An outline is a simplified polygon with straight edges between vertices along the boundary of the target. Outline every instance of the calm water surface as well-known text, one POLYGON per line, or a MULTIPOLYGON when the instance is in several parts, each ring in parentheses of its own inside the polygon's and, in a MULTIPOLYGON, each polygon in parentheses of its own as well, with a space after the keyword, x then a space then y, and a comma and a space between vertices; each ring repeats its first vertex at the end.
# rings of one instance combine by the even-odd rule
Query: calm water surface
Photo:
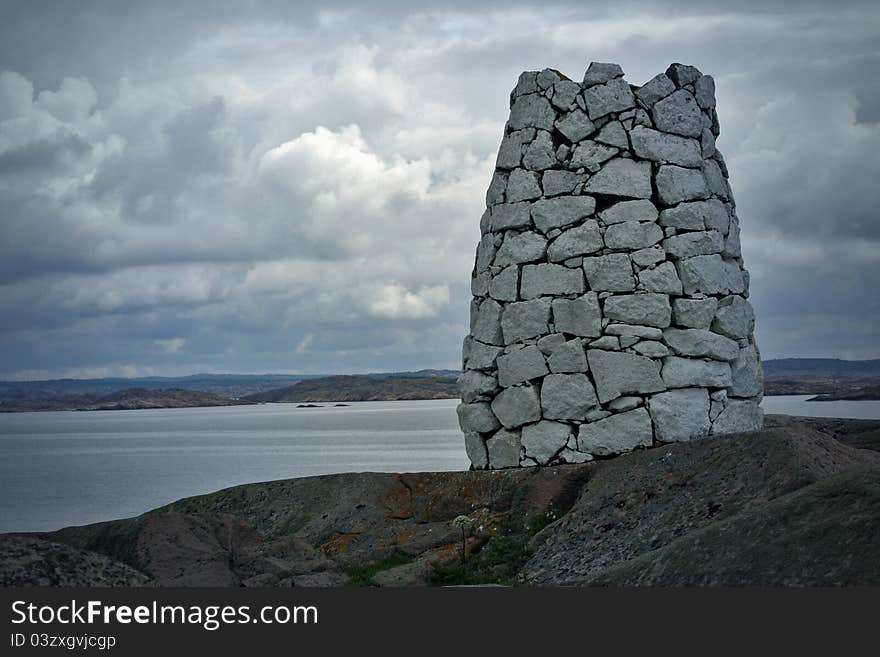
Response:
MULTIPOLYGON (((342 472, 373 471, 433 471, 465 469, 468 465, 455 415, 456 400, 353 403, 350 407, 296 408, 293 404, 187 409, 92 412, 55 412, 0 414, 0 532, 50 530, 64 526, 132 516, 183 497, 206 493, 241 483, 342 472)), ((880 402, 806 402, 807 396, 764 397, 763 406, 766 413, 842 417, 880 418, 880 402)))
POLYGON ((0 414, 0 532, 44 530, 135 515, 175 500, 243 483, 342 472, 371 471, 434 471, 466 469, 468 465, 455 413, 456 400, 351 403, 349 407, 298 408, 293 404, 206 408, 89 412, 52 412, 0 414))

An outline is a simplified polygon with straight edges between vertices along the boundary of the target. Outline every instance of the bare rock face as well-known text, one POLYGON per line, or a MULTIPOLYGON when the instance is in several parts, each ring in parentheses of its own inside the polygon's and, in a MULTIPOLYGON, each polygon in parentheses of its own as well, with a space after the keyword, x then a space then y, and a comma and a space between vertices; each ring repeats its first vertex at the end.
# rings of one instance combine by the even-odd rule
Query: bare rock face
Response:
POLYGON ((740 224, 722 156, 715 143, 719 132, 713 79, 692 66, 674 64, 639 88, 628 83, 619 64, 592 62, 580 83, 551 70, 523 73, 511 95, 511 111, 487 194, 472 280, 471 329, 466 341, 459 416, 473 468, 486 469, 582 462, 661 443, 688 441, 715 434, 758 430, 762 427, 760 355, 754 341, 754 318, 740 246, 740 224))

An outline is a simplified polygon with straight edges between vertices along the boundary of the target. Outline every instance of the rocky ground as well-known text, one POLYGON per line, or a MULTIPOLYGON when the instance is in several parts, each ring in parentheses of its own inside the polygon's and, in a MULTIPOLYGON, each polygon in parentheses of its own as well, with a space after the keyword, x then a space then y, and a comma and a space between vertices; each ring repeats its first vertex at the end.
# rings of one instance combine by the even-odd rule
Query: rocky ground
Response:
POLYGON ((474 583, 538 585, 878 585, 880 576, 880 422, 770 416, 763 432, 713 437, 657 447, 580 465, 489 471, 402 474, 343 474, 246 485, 180 501, 139 517, 40 534, 0 536, 0 581, 3 585, 316 586, 365 585, 387 586, 474 583), (466 562, 461 564, 462 535, 466 545, 466 562))

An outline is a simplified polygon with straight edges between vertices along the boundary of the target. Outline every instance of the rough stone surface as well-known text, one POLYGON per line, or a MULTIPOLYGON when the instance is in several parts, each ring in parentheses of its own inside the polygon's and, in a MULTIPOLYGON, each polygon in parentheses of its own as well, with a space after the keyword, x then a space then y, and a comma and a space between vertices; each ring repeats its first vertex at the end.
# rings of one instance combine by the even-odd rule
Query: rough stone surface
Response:
POLYGON ((542 414, 544 418, 560 420, 580 420, 591 409, 597 406, 598 402, 592 384, 585 374, 574 373, 570 374, 551 374, 545 377, 542 384, 541 394, 542 414))
POLYGON ((594 379, 599 400, 603 404, 625 394, 659 392, 666 387, 661 379, 657 363, 649 358, 633 354, 593 349, 589 349, 588 354, 589 367, 594 379))
POLYGON ((643 408, 638 408, 634 410, 614 415, 590 424, 582 426, 578 439, 579 450, 599 456, 605 456, 622 453, 640 447, 650 447, 653 439, 652 423, 647 411, 643 408))
POLYGON ((470 280, 472 294, 470 332, 463 344, 460 414, 468 453, 475 468, 487 469, 583 462, 642 446, 679 441, 760 425, 761 365, 754 337, 755 317, 749 299, 749 277, 743 266, 739 221, 730 185, 729 172, 715 141, 720 132, 713 79, 694 67, 675 63, 640 87, 630 87, 617 64, 593 63, 580 83, 551 68, 523 73, 511 95, 511 113, 503 133, 480 222, 481 235, 470 280))
POLYGON ((671 442, 684 441, 708 435, 711 427, 709 416, 710 399, 706 388, 683 388, 652 395, 648 401, 648 409, 653 420, 657 439, 663 442, 671 442))

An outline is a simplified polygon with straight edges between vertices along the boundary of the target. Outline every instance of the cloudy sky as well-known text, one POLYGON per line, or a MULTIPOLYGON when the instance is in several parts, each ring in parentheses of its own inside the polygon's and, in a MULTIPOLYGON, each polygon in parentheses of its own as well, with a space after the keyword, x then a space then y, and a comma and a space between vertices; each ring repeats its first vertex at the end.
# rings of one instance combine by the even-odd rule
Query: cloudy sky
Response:
POLYGON ((331 2, 5 2, 0 34, 0 378, 250 372, 350 372, 456 367, 467 322, 470 271, 482 212, 512 88, 520 71, 553 67, 578 80, 591 60, 620 62, 632 84, 641 84, 674 61, 694 64, 716 79, 722 135, 717 143, 729 163, 758 320, 757 337, 764 358, 803 357, 880 358, 880 3, 628 3, 331 2))

